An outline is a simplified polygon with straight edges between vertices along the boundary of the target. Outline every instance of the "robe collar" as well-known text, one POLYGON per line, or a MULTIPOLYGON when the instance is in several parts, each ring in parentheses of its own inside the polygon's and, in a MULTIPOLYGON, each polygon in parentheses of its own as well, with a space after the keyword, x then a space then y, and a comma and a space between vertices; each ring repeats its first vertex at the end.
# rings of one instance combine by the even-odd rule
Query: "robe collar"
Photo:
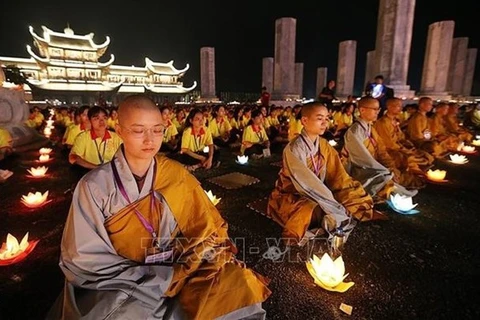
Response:
POLYGON ((310 139, 304 128, 302 128, 301 133, 300 133, 303 138, 302 140, 306 143, 308 148, 311 152, 312 154, 316 154, 319 148, 319 138, 318 136, 314 142, 313 143, 310 139))

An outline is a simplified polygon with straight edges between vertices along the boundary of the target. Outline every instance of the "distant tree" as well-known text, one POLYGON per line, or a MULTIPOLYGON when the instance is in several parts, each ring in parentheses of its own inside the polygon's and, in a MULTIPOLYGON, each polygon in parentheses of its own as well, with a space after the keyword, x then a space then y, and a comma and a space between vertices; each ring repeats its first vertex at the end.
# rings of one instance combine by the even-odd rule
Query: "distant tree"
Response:
POLYGON ((17 84, 17 85, 21 84, 25 84, 27 83, 26 79, 24 75, 20 70, 19 68, 13 65, 6 65, 8 66, 2 68, 5 74, 6 81, 17 84))

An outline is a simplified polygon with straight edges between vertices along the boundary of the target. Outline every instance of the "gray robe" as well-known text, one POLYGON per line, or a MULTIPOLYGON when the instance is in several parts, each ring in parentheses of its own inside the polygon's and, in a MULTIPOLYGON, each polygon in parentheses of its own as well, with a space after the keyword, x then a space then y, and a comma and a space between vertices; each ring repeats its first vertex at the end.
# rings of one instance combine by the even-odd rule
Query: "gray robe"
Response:
MULTIPOLYGON (((60 266, 66 278, 64 289, 47 316, 48 319, 187 319, 176 299, 167 298, 163 294, 169 287, 173 274, 173 267, 161 265, 142 265, 118 255, 110 240, 104 225, 105 220, 127 206, 128 203, 117 188, 113 176, 111 165, 107 163, 85 175, 79 182, 75 190, 63 235, 61 246, 60 266)), ((150 192, 154 173, 154 160, 148 170, 144 185, 140 193, 124 156, 122 145, 117 152, 114 158, 120 177, 129 197, 132 202, 144 197, 150 192)), ((161 245, 166 246, 170 240, 169 236, 178 225, 168 205, 160 193, 156 193, 156 197, 162 201, 163 209, 158 234, 167 236, 160 239, 161 245)), ((264 319, 265 313, 260 303, 239 309, 221 317, 218 319, 264 319)))

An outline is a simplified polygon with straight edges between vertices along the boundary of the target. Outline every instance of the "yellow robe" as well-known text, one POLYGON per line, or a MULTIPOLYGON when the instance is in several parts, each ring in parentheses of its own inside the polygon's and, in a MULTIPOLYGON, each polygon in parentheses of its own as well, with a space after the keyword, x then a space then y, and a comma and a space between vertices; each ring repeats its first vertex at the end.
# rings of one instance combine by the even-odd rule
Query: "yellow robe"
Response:
POLYGON ((432 164, 434 160, 434 157, 424 151, 415 149, 412 142, 406 140, 404 135, 400 128, 400 123, 397 118, 392 119, 385 115, 375 122, 374 127, 378 134, 381 136, 388 154, 394 159, 396 168, 402 171, 408 169, 418 172, 421 171, 419 166, 428 166, 432 164))
POLYGON ((426 115, 419 112, 415 112, 408 121, 406 132, 408 139, 413 142, 416 147, 429 153, 433 155, 438 158, 441 158, 446 151, 444 147, 437 143, 437 142, 434 138, 429 120, 426 115), (430 137, 427 136, 430 134, 430 137))
MULTIPOLYGON (((324 171, 323 182, 320 173, 316 175, 317 181, 313 180, 311 185, 306 178, 302 181, 302 177, 307 177, 302 168, 292 166, 287 157, 284 150, 283 165, 276 183, 268 202, 267 214, 284 228, 283 237, 288 241, 297 242, 302 239, 310 223, 314 209, 322 202, 329 202, 327 195, 328 191, 321 192, 322 187, 327 187, 338 204, 344 207, 349 215, 361 221, 371 220, 373 213, 373 200, 365 191, 359 182, 351 178, 346 172, 335 149, 323 138, 319 138, 319 143, 318 147, 321 155, 323 155, 322 167, 324 171), (296 168, 293 173, 290 168, 296 168)), ((306 157, 305 168, 309 170, 315 174, 314 165, 310 157, 306 157)), ((293 147, 301 141, 300 135, 288 145, 285 149, 293 147)), ((318 162, 318 152, 313 161, 318 162)))
POLYGON ((445 123, 444 121, 445 127, 448 133, 456 135, 460 140, 468 142, 472 142, 473 136, 468 130, 464 128, 459 126, 458 119, 456 115, 454 114, 448 114, 448 115, 444 117, 445 123))
POLYGON ((458 146, 459 146, 460 142, 459 138, 453 135, 448 133, 444 124, 444 117, 437 114, 434 114, 430 119, 430 123, 432 135, 445 150, 456 151, 458 146))

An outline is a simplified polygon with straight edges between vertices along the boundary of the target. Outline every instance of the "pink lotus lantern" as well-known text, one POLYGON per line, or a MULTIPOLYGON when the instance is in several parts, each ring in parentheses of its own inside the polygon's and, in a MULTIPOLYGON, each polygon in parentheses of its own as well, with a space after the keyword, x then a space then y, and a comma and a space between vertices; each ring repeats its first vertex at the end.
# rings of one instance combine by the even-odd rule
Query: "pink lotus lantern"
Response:
POLYGON ((37 244, 39 240, 33 241, 28 241, 28 231, 23 238, 19 244, 18 240, 10 234, 7 235, 6 243, 5 241, 0 248, 0 266, 3 266, 12 264, 17 263, 25 259, 33 250, 37 244))
POLYGON ((33 167, 29 169, 26 170, 30 173, 30 176, 28 177, 37 178, 45 177, 48 167, 43 166, 35 168, 33 167))
POLYGON ((42 206, 51 201, 51 200, 47 201, 47 196, 48 198, 49 191, 46 191, 43 195, 42 193, 37 191, 38 192, 34 193, 29 192, 27 196, 23 195, 22 196, 21 202, 26 206, 30 208, 38 208, 42 206))

